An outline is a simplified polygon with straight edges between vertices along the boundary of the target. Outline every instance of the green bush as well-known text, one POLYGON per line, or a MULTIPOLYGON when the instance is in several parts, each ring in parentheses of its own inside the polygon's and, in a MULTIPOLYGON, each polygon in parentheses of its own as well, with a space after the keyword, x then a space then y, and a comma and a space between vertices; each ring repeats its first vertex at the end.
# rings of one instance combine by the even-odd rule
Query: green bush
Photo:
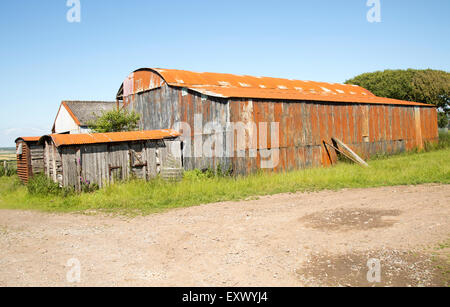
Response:
POLYGON ((115 132, 132 131, 137 130, 140 118, 140 115, 134 112, 135 111, 129 112, 126 110, 112 110, 104 113, 99 117, 95 120, 88 123, 89 128, 94 132, 99 133, 115 132))
POLYGON ((42 174, 39 174, 30 179, 30 180, 27 185, 27 187, 29 194, 34 195, 38 195, 42 196, 49 195, 61 195, 62 189, 60 188, 58 183, 56 183, 52 180, 46 176, 42 174))

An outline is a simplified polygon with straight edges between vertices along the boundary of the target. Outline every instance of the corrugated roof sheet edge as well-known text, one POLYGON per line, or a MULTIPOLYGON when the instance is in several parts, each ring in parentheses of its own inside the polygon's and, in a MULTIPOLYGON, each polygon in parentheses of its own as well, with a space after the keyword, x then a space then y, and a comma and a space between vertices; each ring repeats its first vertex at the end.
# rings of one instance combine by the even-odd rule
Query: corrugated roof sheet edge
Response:
POLYGON ((43 142, 45 138, 51 138, 54 143, 57 147, 63 146, 95 144, 110 143, 115 143, 133 141, 155 140, 173 138, 180 136, 178 132, 172 129, 164 129, 162 130, 139 131, 123 132, 102 133, 86 134, 53 134, 42 136, 39 140, 39 142, 43 142))
POLYGON ((16 144, 19 140, 22 140, 26 142, 37 142, 39 141, 41 137, 18 137, 15 141, 16 144))

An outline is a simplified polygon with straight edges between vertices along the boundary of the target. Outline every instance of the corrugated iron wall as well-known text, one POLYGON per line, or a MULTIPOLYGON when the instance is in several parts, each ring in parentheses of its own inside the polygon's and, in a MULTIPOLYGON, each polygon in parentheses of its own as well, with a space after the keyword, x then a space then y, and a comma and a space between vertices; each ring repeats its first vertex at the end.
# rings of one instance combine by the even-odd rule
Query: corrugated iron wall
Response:
MULTIPOLYGON (((392 105, 327 103, 319 102, 289 101, 247 100, 238 99, 232 100, 203 96, 194 92, 162 85, 162 87, 127 97, 129 109, 133 109, 142 115, 140 128, 145 130, 173 128, 174 122, 188 122, 191 126, 191 148, 195 148, 194 139, 195 134, 201 135, 203 142, 208 135, 200 131, 194 131, 195 114, 200 114, 203 124, 214 121, 224 125, 228 122, 280 122, 279 147, 279 163, 274 171, 285 171, 331 164, 338 159, 334 150, 327 151, 322 141, 330 142, 332 137, 338 138, 351 147, 364 158, 383 153, 391 154, 422 147, 425 141, 436 141, 438 137, 437 118, 437 109, 430 107, 392 105)), ((225 168, 232 166, 236 174, 247 174, 258 170, 261 165, 260 151, 272 148, 270 138, 268 144, 258 144, 258 154, 256 158, 248 158, 248 149, 246 158, 238 158, 236 154, 231 157, 184 157, 183 161, 185 169, 216 167, 220 165, 225 168)), ((270 137, 270 123, 266 134, 270 137)), ((224 153, 227 146, 224 135, 224 153)), ((235 143, 234 150, 238 150, 235 143)))
MULTIPOLYGON (((193 153, 195 146, 194 140, 195 134, 200 135, 203 141, 209 136, 201 131, 194 131, 195 114, 201 114, 201 120, 203 124, 214 121, 224 125, 230 121, 228 100, 203 96, 193 92, 184 91, 164 85, 160 88, 135 95, 131 98, 130 104, 126 107, 141 114, 140 130, 148 130, 173 128, 173 125, 178 122, 184 122, 189 123, 192 128, 191 133, 190 146, 193 153)), ((227 157, 187 157, 186 154, 183 158, 183 166, 188 170, 197 168, 201 169, 210 167, 216 168, 220 165, 225 168, 231 167, 232 159, 227 157)), ((225 151, 227 145, 224 140, 223 149, 225 151)), ((185 149, 187 140, 185 140, 185 149)), ((224 132, 224 139, 226 137, 224 132)))
POLYGON ((21 155, 17 155, 17 172, 18 176, 22 182, 26 184, 29 180, 32 174, 31 159, 30 154, 30 150, 26 142, 22 141, 18 141, 16 144, 16 151, 19 146, 19 144, 22 144, 22 153, 21 155))
MULTIPOLYGON (((348 145, 365 159, 377 154, 392 154, 423 147, 424 142, 432 142, 438 140, 437 113, 436 108, 424 107, 412 107, 393 105, 372 105, 305 102, 287 102, 244 100, 230 101, 231 111, 231 122, 244 121, 248 118, 248 110, 252 109, 253 121, 258 122, 280 122, 279 153, 280 161, 275 170, 282 171, 333 164, 337 159, 335 150, 328 150, 322 141, 332 144, 331 137, 336 137, 348 145)), ((233 159, 233 165, 236 165, 239 173, 244 173, 252 172, 260 168, 261 157, 258 153, 257 159, 247 159, 243 162, 238 159, 233 159)), ((259 143, 258 150, 265 149, 259 143)))

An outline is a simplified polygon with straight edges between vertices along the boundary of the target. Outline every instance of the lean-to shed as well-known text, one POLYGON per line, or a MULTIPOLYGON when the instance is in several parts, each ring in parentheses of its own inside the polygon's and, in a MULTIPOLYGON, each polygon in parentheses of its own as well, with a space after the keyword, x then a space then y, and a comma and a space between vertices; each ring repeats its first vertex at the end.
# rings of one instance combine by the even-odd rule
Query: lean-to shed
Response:
POLYGON ((425 142, 434 142, 438 139, 437 110, 431 105, 378 97, 366 89, 353 85, 215 73, 203 73, 169 69, 143 68, 134 72, 127 77, 118 91, 117 99, 123 102, 125 108, 137 111, 141 116, 140 129, 175 128, 183 132, 184 165, 186 169, 215 167, 232 168, 236 174, 247 174, 262 168, 269 168, 280 171, 332 164, 337 160, 336 152, 324 143, 332 144, 332 138, 339 139, 364 158, 381 153, 392 154, 423 147, 425 142), (248 125, 243 140, 236 140, 236 124, 248 125), (208 139, 215 134, 223 134, 222 143, 208 143, 208 139), (205 148, 212 145, 212 155, 205 154, 205 148), (222 154, 217 155, 216 147, 223 147, 222 154), (181 122, 183 129, 174 127, 181 122), (206 125, 212 122, 214 129, 206 125), (273 163, 265 163, 271 158, 273 163))
POLYGON ((177 178, 182 175, 181 150, 181 143, 178 139, 179 133, 173 130, 154 130, 152 131, 142 131, 107 133, 83 134, 54 134, 41 137, 39 141, 44 147, 44 166, 45 174, 63 186, 79 189, 85 184, 97 184, 100 188, 116 181, 134 178, 139 178, 147 180, 154 178, 159 174, 166 179, 177 178))
POLYGON ((43 146, 38 144, 40 137, 21 137, 15 140, 16 145, 17 165, 17 173, 19 177, 23 183, 27 183, 33 175, 44 172, 44 153, 43 146))

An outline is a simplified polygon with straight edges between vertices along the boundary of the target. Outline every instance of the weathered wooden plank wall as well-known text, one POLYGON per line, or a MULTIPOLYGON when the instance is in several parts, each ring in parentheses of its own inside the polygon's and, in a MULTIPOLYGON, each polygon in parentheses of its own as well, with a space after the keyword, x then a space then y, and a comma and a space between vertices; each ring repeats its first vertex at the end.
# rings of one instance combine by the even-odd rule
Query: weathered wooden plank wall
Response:
MULTIPOLYGON (((203 144, 206 139, 212 135, 208 133, 204 133, 203 129, 195 132, 195 115, 200 113, 200 125, 210 122, 218 122, 225 128, 228 121, 230 123, 229 105, 227 100, 223 99, 203 96, 192 91, 184 91, 164 85, 162 87, 135 95, 127 107, 141 114, 140 130, 145 130, 166 129, 172 127, 178 122, 184 122, 189 124, 191 128, 190 135, 190 140, 183 140, 184 144, 183 165, 185 169, 204 168, 210 167, 215 168, 219 165, 223 167, 230 167, 232 160, 228 157, 196 157, 195 152, 198 148, 195 143, 195 135, 199 144, 203 144), (189 149, 191 154, 185 154, 189 149)), ((227 150, 226 135, 226 131, 223 131, 223 151, 227 150)))
MULTIPOLYGON (((217 168, 219 164, 224 168, 232 167, 236 174, 246 174, 254 172, 261 168, 261 153, 266 154, 270 153, 273 147, 270 138, 270 122, 279 122, 279 162, 274 171, 283 171, 328 165, 338 160, 335 150, 326 150, 323 141, 332 143, 331 138, 336 137, 349 145, 364 158, 383 153, 392 154, 423 146, 424 142, 432 142, 438 139, 437 118, 436 108, 399 105, 389 105, 292 101, 253 100, 243 99, 226 99, 202 96, 194 91, 171 87, 165 84, 158 88, 133 95, 127 98, 129 108, 141 114, 140 129, 147 130, 174 128, 175 122, 187 122, 191 128, 190 138, 183 141, 183 167, 188 170, 196 168, 217 168), (246 157, 239 157, 243 149, 235 141, 232 147, 233 153, 219 157, 195 156, 195 135, 201 146, 210 135, 202 129, 195 131, 196 114, 200 114, 201 124, 214 121, 227 128, 227 122, 268 122, 267 128, 268 144, 257 144, 257 157, 249 157, 249 152, 256 149, 249 146, 245 149, 246 157), (185 155, 189 148, 193 156, 185 155)), ((228 151, 231 130, 223 132, 223 153, 228 151)), ((251 133, 259 134, 259 128, 251 133)))
MULTIPOLYGON (((80 190, 83 184, 87 185, 96 184, 101 188, 115 182, 132 178, 138 178, 148 180, 154 178, 166 168, 172 170, 177 169, 181 169, 182 165, 181 156, 181 142, 176 139, 168 139, 166 140, 144 141, 103 144, 92 144, 68 146, 63 146, 57 149, 56 153, 51 152, 54 147, 53 143, 47 142, 45 149, 45 154, 46 174, 56 182, 60 183, 61 186, 69 186, 80 190), (56 178, 54 170, 56 166, 56 178)), ((180 172, 174 175, 180 176, 180 172)))
POLYGON ((44 171, 44 148, 42 145, 32 144, 30 142, 29 146, 30 152, 30 157, 32 170, 32 174, 34 175, 45 172, 44 171))

